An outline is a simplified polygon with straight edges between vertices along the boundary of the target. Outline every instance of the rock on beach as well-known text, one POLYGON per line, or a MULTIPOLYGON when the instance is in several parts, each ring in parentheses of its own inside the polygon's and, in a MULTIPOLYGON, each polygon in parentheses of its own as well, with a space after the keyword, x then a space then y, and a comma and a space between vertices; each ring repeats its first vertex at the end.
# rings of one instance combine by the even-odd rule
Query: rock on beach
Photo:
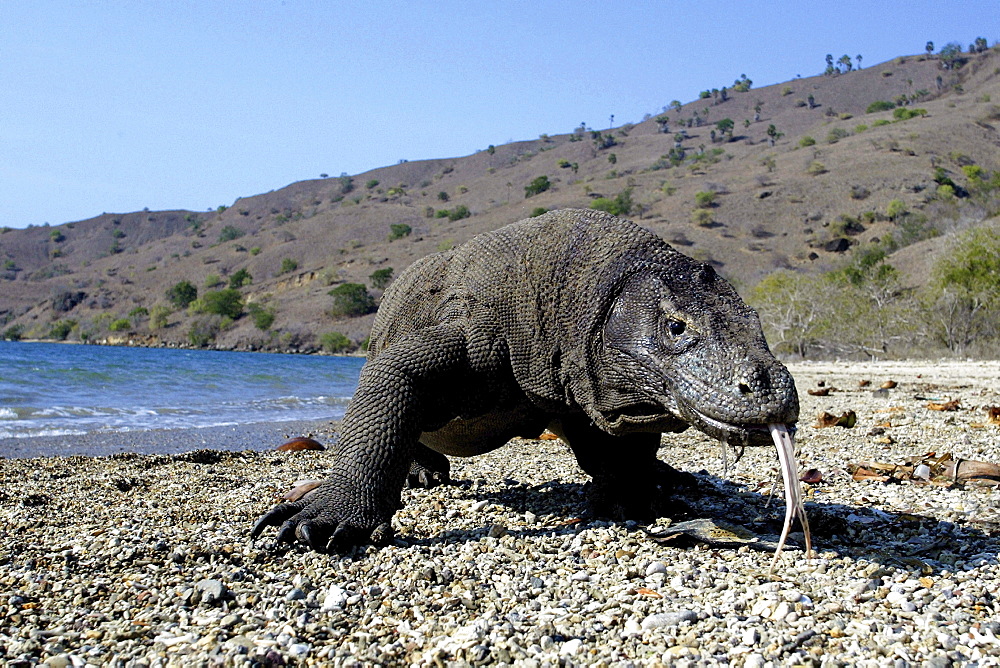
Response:
MULTIPOLYGON (((988 424, 986 408, 1000 405, 999 363, 892 362, 790 365, 800 390, 802 417, 796 438, 801 469, 819 469, 823 480, 805 489, 817 557, 807 560, 801 551, 786 550, 773 578, 767 578, 770 551, 651 540, 670 531, 666 517, 651 526, 589 518, 583 501, 586 478, 559 440, 515 440, 507 447, 480 458, 453 461, 453 486, 404 492, 406 506, 395 517, 397 541, 384 549, 360 548, 347 555, 323 555, 296 548, 272 549, 273 532, 253 544, 246 539, 252 522, 297 480, 321 478, 336 451, 334 434, 316 432, 328 451, 205 451, 204 434, 189 439, 195 454, 125 454, 0 460, 0 664, 15 666, 126 665, 608 665, 1000 665, 1000 563, 1000 499, 997 488, 920 479, 893 484, 854 480, 848 468, 858 461, 894 462, 931 451, 1000 464, 1000 427, 988 424), (813 427, 822 412, 839 415, 851 409, 858 418, 854 427, 813 427), (958 411, 928 411, 928 398, 961 401, 958 411), (820 382, 834 389, 820 397, 805 393, 820 382), (897 386, 873 394, 889 378, 897 386)), ((748 449, 739 462, 724 466, 721 445, 691 430, 664 438, 660 458, 697 476, 701 493, 684 495, 687 516, 723 519, 771 541, 780 529, 783 512, 774 449, 748 449)), ((174 433, 170 442, 184 446, 184 433, 174 433)))

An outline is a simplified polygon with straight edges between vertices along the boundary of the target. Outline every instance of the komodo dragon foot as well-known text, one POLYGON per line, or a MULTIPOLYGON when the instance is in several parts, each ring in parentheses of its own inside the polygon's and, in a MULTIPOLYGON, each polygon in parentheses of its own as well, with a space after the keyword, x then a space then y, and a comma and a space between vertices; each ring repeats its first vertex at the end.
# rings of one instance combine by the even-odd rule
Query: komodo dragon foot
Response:
POLYGON ((394 535, 390 520, 394 510, 380 513, 363 511, 352 507, 357 505, 336 480, 327 480, 297 500, 277 505, 259 519, 252 528, 250 535, 251 540, 256 539, 267 526, 279 526, 275 544, 299 542, 318 552, 341 552, 360 544, 387 545, 394 535))
POLYGON ((688 510, 687 504, 674 496, 674 492, 681 489, 694 489, 697 485, 696 478, 689 473, 677 470, 658 459, 648 471, 637 471, 629 475, 595 476, 588 490, 588 502, 592 513, 596 516, 621 521, 627 520, 650 521, 660 517, 676 517, 685 514, 688 510))
POLYGON ((450 462, 446 456, 422 445, 418 445, 406 479, 406 486, 412 488, 430 488, 450 483, 450 462))

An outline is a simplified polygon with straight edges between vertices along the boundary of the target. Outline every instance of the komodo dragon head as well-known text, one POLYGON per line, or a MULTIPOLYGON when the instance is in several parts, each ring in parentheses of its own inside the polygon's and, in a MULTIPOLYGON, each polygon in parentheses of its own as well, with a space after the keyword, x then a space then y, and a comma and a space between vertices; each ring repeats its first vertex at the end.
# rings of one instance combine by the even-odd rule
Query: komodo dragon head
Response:
POLYGON ((734 445, 766 445, 772 443, 767 425, 778 424, 793 430, 799 411, 797 392, 789 371, 770 353, 756 312, 743 302, 731 285, 716 274, 712 267, 667 248, 667 253, 650 262, 639 262, 621 274, 591 355, 600 360, 596 408, 601 426, 613 433, 633 431, 680 431, 690 425, 713 437, 734 445))

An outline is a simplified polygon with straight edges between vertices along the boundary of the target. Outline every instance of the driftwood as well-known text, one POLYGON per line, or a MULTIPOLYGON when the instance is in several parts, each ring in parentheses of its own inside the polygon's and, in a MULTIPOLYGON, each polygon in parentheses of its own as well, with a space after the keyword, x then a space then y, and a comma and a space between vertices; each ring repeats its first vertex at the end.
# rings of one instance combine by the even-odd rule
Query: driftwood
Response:
POLYGON ((844 412, 841 416, 836 416, 828 412, 821 413, 817 418, 817 422, 814 426, 818 428, 827 427, 838 426, 846 428, 853 428, 857 422, 857 417, 855 411, 851 410, 844 412))
POLYGON ((984 408, 988 414, 988 423, 992 425, 1000 425, 1000 406, 990 406, 984 408))
POLYGON ((950 453, 938 456, 934 451, 923 455, 908 457, 904 463, 898 464, 875 462, 861 462, 848 466, 855 481, 897 482, 906 480, 941 485, 964 483, 993 486, 1000 486, 1000 466, 989 462, 956 458, 950 453))

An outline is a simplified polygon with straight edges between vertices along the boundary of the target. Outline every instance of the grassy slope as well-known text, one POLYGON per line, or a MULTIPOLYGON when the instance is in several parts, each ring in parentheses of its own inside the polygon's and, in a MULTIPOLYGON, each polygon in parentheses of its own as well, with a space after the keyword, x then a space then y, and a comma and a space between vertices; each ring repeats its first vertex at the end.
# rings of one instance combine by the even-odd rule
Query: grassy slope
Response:
MULTIPOLYGON (((218 336, 219 345, 230 347, 306 348, 315 345, 315 334, 338 329, 358 342, 366 336, 371 317, 335 321, 325 314, 330 286, 341 281, 367 282, 373 270, 392 266, 397 274, 416 258, 528 215, 536 207, 587 207, 596 194, 612 197, 629 187, 640 211, 632 216, 693 256, 710 261, 743 290, 777 267, 816 272, 833 266, 841 256, 824 250, 838 216, 885 210, 891 199, 902 199, 910 210, 923 212, 943 233, 979 221, 987 211, 964 203, 960 208, 934 200, 933 168, 941 165, 961 184, 961 169, 949 156, 959 152, 989 171, 999 169, 996 101, 1000 102, 1000 54, 988 51, 957 72, 942 71, 937 61, 912 56, 834 77, 812 77, 734 94, 723 104, 701 99, 669 113, 672 134, 661 134, 654 119, 609 131, 618 145, 599 151, 587 132, 576 142, 571 134, 508 144, 461 158, 402 163, 353 177, 353 190, 343 197, 341 178, 303 181, 266 194, 242 198, 220 213, 150 212, 110 215, 51 228, 13 230, 0 234, 0 262, 13 261, 17 271, 0 271, 0 321, 23 325, 27 334, 45 334, 53 320, 69 317, 106 336, 88 323, 104 312, 120 318, 136 307, 164 303, 164 289, 185 278, 202 287, 207 275, 227 276, 244 267, 255 277, 244 295, 277 311, 272 333, 261 332, 245 317, 218 336), (717 162, 655 170, 650 168, 672 148, 679 122, 697 114, 706 120, 682 143, 689 154, 723 148, 717 162), (932 92, 912 106, 927 109, 929 116, 872 128, 873 121, 892 118, 892 112, 864 113, 869 103, 923 90, 932 92), (710 227, 691 223, 697 191, 718 190, 710 227), (53 312, 51 295, 66 289, 87 293, 84 301, 67 314, 53 312), (712 143, 709 134, 722 117, 735 121, 734 141, 712 143), (426 210, 467 206, 474 215, 458 221, 426 216, 426 210), (542 174, 554 183, 548 191, 525 200, 524 186, 542 174), (389 242, 390 224, 410 224, 412 235, 389 242), (220 244, 220 233, 227 225, 241 230, 243 237, 220 244), (771 147, 765 131, 771 123, 784 135, 771 147), (810 162, 820 161, 828 171, 815 177, 805 171, 810 162), (835 127, 853 133, 833 144, 826 140, 835 127), (298 263, 295 272, 279 273, 286 257, 298 263), (759 103, 762 119, 744 128, 759 103), (871 193, 862 200, 850 196, 856 186, 871 193), (816 146, 799 148, 805 135, 816 138, 816 146), (798 106, 813 94, 817 107, 798 106), (577 170, 557 166, 560 161, 577 164, 577 170)), ((172 314, 169 326, 150 337, 147 325, 140 324, 130 338, 148 343, 185 342, 191 318, 184 312, 172 314)), ((936 241, 899 252, 912 284, 927 275, 922 267, 942 243, 936 241)), ((851 239, 854 244, 893 233, 894 223, 882 220, 851 239)))

